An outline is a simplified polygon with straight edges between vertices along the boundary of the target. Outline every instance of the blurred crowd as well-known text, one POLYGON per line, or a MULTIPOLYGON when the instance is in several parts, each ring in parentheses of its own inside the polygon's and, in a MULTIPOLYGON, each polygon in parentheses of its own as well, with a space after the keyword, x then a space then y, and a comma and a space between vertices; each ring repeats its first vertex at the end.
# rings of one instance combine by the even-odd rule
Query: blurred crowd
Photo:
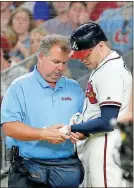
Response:
MULTIPOLYGON (((1 71, 8 69, 19 63, 26 58, 36 53, 39 44, 43 37, 49 33, 54 33, 63 35, 69 37, 75 28, 76 28, 81 24, 88 22, 90 20, 98 22, 105 32, 113 49, 116 50, 121 54, 123 54, 132 49, 132 9, 130 12, 129 8, 125 9, 125 12, 121 11, 123 6, 125 6, 130 2, 113 2, 107 1, 109 2, 85 2, 81 1, 65 2, 48 2, 44 1, 40 2, 13 2, 1 2, 1 71)), ((34 66, 37 62, 36 56, 31 60, 29 61, 26 67, 17 67, 8 73, 6 77, 2 77, 2 97, 11 81, 11 76, 13 80, 18 74, 19 76, 32 71, 34 66)), ((66 76, 71 77, 71 73, 69 69, 65 73, 66 76)))

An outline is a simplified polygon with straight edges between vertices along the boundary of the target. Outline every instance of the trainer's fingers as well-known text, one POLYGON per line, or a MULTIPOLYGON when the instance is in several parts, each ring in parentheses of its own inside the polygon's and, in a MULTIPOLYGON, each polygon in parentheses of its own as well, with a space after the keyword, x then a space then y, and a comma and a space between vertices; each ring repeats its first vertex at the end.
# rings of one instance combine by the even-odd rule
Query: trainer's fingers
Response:
POLYGON ((64 141, 60 140, 52 140, 48 142, 54 144, 58 144, 64 141))
POLYGON ((53 140, 49 140, 51 141, 47 141, 52 144, 57 144, 57 141, 53 140))
POLYGON ((63 127, 65 125, 61 124, 56 124, 58 125, 53 125, 53 128, 58 129, 63 127))

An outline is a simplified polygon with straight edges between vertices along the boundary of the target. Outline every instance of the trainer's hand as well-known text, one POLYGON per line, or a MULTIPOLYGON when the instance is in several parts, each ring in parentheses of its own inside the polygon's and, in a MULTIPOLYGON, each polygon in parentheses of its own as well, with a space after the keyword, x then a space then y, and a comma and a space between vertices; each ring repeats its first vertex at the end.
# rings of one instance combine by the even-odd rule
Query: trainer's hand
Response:
POLYGON ((85 136, 83 133, 75 132, 77 133, 71 132, 70 139, 73 144, 75 144, 77 141, 82 140, 86 137, 85 136))
POLYGON ((42 129, 42 131, 41 136, 42 140, 46 140, 51 143, 56 144, 62 143, 63 142, 67 139, 70 139, 70 136, 68 136, 59 131, 58 129, 63 127, 65 125, 59 124, 55 125, 54 125, 45 129, 42 129))

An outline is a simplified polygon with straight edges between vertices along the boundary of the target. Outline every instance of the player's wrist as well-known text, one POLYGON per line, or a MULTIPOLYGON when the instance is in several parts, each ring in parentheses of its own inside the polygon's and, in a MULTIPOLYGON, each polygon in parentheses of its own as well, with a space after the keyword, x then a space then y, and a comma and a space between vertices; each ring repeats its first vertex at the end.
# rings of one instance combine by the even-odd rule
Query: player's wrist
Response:
POLYGON ((65 125, 65 126, 59 129, 59 131, 66 135, 70 135, 71 134, 70 127, 70 126, 65 125))

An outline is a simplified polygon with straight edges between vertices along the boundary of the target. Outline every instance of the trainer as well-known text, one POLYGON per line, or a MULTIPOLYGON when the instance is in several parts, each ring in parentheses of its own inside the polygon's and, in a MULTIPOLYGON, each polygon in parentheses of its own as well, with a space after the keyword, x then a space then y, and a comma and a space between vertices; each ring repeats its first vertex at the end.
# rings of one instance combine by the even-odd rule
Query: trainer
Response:
POLYGON ((2 103, 1 118, 2 125, 5 135, 8 136, 6 140, 6 144, 8 148, 12 147, 11 151, 12 159, 12 164, 9 171, 9 176, 8 187, 19 187, 28 188, 39 187, 37 188, 46 187, 72 187, 77 188, 83 179, 83 170, 80 162, 74 153, 74 146, 69 138, 71 137, 62 134, 58 129, 65 125, 69 124, 71 117, 76 113, 82 111, 84 96, 82 89, 76 81, 62 76, 66 68, 68 59, 69 47, 69 41, 60 35, 47 35, 42 41, 37 52, 38 63, 33 72, 20 77, 14 80, 8 89, 5 95, 2 103))

